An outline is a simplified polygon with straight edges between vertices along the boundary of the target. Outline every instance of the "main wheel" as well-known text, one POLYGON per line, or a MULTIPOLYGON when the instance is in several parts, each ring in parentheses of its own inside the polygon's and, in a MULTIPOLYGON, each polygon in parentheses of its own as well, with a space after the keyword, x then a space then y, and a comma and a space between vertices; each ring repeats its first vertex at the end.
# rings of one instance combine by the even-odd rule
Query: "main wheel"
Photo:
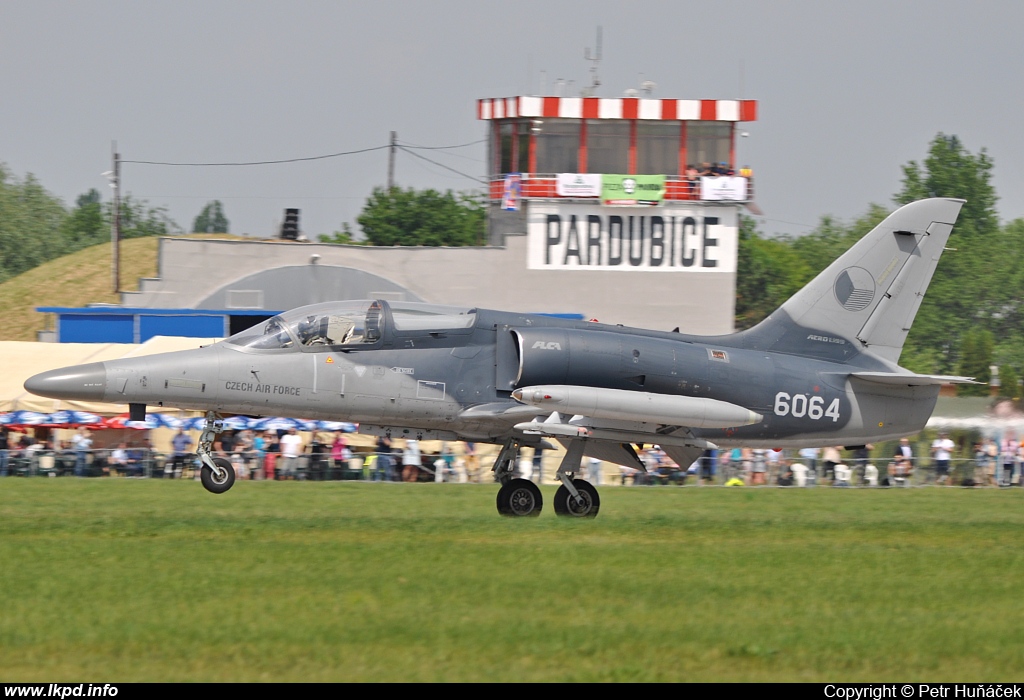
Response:
POLYGON ((539 488, 531 481, 516 477, 500 487, 497 497, 497 511, 502 515, 513 517, 535 517, 539 515, 543 506, 543 499, 539 488))
POLYGON ((580 479, 574 479, 572 483, 576 488, 583 502, 579 504, 576 499, 564 485, 560 486, 556 492, 554 506, 556 514, 560 516, 568 516, 584 518, 592 518, 597 516, 600 506, 600 499, 596 488, 588 482, 580 479))
POLYGON ((235 481, 235 471, 232 464, 226 459, 220 457, 212 459, 219 469, 219 473, 204 464, 201 470, 201 481, 204 487, 212 493, 218 494, 223 493, 230 489, 235 481))

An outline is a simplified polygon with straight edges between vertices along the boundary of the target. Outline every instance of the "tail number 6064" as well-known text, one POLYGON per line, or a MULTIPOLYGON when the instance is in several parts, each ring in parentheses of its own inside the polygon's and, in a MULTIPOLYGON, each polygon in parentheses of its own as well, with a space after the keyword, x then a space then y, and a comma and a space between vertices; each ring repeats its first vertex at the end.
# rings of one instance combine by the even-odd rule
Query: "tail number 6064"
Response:
POLYGON ((826 409, 825 406, 825 398, 816 395, 798 394, 791 395, 785 392, 778 392, 775 398, 774 413, 779 416, 791 415, 797 418, 807 417, 813 420, 820 420, 825 417, 830 417, 834 423, 840 419, 839 404, 839 398, 833 399, 826 409))

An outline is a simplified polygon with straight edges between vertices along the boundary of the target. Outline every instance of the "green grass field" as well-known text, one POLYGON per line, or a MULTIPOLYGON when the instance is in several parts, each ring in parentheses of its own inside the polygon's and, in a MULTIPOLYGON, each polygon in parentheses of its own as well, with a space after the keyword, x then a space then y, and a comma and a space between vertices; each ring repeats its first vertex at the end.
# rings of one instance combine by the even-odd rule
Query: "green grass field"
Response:
POLYGON ((663 488, 603 488, 601 515, 591 522, 555 518, 549 502, 540 519, 505 520, 494 512, 495 485, 242 482, 224 496, 209 495, 194 481, 0 479, 0 681, 837 681, 922 680, 1019 681, 1024 679, 1024 493, 1015 490, 912 489, 908 490, 663 488))

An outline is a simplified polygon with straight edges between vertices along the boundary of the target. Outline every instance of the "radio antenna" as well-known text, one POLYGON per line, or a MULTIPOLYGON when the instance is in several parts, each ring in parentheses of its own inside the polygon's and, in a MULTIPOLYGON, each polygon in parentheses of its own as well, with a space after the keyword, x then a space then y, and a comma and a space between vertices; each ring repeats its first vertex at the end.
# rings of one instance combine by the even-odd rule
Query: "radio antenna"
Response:
POLYGON ((596 41, 596 50, 592 56, 589 47, 585 49, 584 59, 592 63, 590 70, 591 80, 590 85, 582 91, 583 96, 594 96, 596 90, 601 84, 601 80, 599 74, 599 66, 602 56, 602 28, 599 24, 597 28, 596 41))

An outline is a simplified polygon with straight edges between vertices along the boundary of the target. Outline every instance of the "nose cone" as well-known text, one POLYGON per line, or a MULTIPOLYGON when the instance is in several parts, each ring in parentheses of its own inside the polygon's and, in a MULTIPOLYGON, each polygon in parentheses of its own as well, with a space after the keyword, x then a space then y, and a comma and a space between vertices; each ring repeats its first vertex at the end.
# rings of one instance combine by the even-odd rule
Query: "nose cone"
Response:
POLYGON ((30 377, 24 384, 25 389, 34 394, 50 398, 74 400, 103 400, 107 385, 105 364, 101 362, 96 362, 48 371, 30 377))

